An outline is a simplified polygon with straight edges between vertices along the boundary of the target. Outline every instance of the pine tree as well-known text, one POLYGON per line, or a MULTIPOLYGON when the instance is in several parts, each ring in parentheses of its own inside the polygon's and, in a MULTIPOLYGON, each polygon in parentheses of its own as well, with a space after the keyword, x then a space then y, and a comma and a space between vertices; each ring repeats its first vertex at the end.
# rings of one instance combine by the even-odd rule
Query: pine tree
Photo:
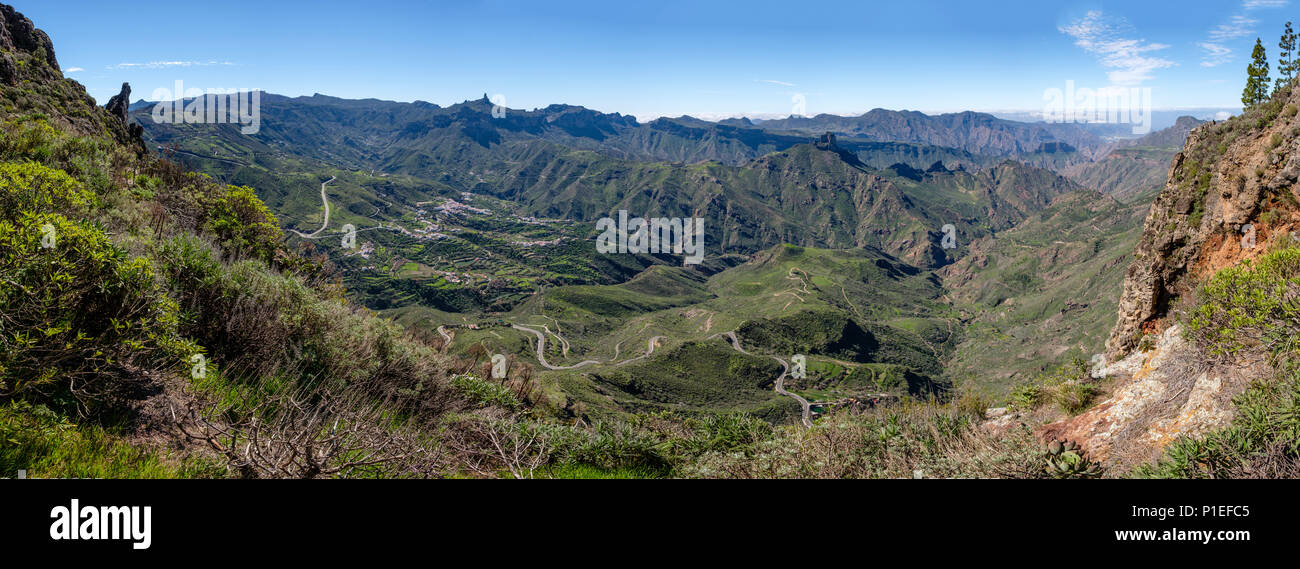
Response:
POLYGON ((1252 53, 1252 61, 1247 67, 1248 81, 1243 91, 1242 100, 1243 106, 1247 108, 1267 101, 1269 96, 1269 88, 1270 81, 1268 76, 1269 68, 1266 53, 1261 41, 1258 37, 1252 53))
POLYGON ((1292 28, 1292 24, 1288 21, 1279 42, 1280 54, 1279 52, 1278 69, 1279 77, 1275 86, 1275 92, 1290 84, 1296 75, 1297 63, 1295 53, 1297 37, 1292 28))

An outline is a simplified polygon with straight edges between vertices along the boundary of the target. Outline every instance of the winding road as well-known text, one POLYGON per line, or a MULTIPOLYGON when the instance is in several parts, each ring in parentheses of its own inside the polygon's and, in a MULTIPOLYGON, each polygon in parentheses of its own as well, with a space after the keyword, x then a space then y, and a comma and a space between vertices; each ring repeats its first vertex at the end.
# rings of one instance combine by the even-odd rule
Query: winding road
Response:
POLYGON ((324 205, 324 218, 321 228, 312 233, 307 234, 291 229, 291 231, 301 237, 309 239, 314 239, 319 234, 326 229, 329 223, 330 215, 330 207, 326 193, 326 185, 334 181, 337 178, 333 176, 329 179, 321 184, 320 193, 322 201, 324 205))
MULTIPOLYGON (((801 421, 805 428, 812 428, 810 404, 806 399, 796 394, 789 392, 784 389, 784 381, 789 372, 789 363, 783 359, 775 356, 770 356, 783 365, 783 370, 779 377, 775 380, 775 389, 776 393, 794 398, 800 405, 802 414, 801 421)), ((744 350, 741 346, 740 341, 733 330, 724 334, 731 340, 734 349, 746 355, 756 355, 744 350)))
MULTIPOLYGON (((784 381, 790 370, 789 362, 779 357, 770 356, 782 365, 783 370, 774 383, 774 389, 777 394, 787 396, 796 400, 801 408, 801 422, 806 429, 813 426, 811 419, 811 405, 808 400, 797 394, 785 390, 784 381)), ((556 366, 546 360, 544 355, 546 336, 542 331, 516 324, 511 324, 511 328, 529 333, 537 337, 536 356, 540 365, 549 370, 571 370, 594 364, 609 363, 596 360, 585 360, 569 366, 556 366)), ((662 336, 655 336, 648 339, 646 352, 640 356, 615 363, 616 367, 647 358, 653 354, 659 342, 666 338, 662 336)), ((745 355, 756 356, 743 348, 738 337, 733 330, 724 334, 730 341, 735 350, 745 355)), ((438 326, 437 331, 449 344, 452 338, 446 331, 444 326, 438 326)))
MULTIPOLYGON (((544 357, 545 343, 545 334, 541 331, 512 323, 510 328, 531 333, 538 338, 536 349, 536 354, 540 365, 549 370, 572 370, 593 364, 612 363, 616 366, 621 366, 628 363, 644 359, 652 355, 660 341, 666 338, 663 336, 655 336, 648 339, 646 352, 642 355, 615 363, 613 359, 608 362, 603 362, 596 360, 587 360, 568 366, 557 366, 549 363, 544 357)), ((443 325, 437 326, 437 331, 449 345, 452 341, 452 337, 443 325)), ((614 358, 617 359, 617 350, 614 358)))
POLYGON ((596 360, 586 360, 570 366, 555 366, 546 361, 544 357, 545 339, 545 334, 540 331, 515 324, 511 324, 512 329, 528 332, 536 336, 538 341, 536 352, 539 364, 549 370, 566 370, 575 369, 589 365, 603 363, 596 360))
MULTIPOLYGON (((536 354, 540 365, 549 370, 568 370, 580 368, 592 364, 608 363, 595 360, 587 360, 568 366, 556 366, 547 362, 544 356, 545 342, 545 335, 540 331, 515 324, 511 324, 512 329, 529 332, 538 338, 538 343, 536 349, 536 354)), ((665 338, 662 336, 655 336, 648 340, 646 353, 640 356, 619 362, 614 365, 620 366, 630 362, 640 360, 652 355, 657 345, 658 341, 665 338)))

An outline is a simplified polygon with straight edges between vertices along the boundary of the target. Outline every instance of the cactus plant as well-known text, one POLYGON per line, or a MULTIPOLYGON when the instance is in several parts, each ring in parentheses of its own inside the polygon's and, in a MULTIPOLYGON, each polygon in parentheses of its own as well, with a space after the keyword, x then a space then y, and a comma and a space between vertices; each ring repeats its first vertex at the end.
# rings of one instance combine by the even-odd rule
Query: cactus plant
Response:
POLYGON ((1054 440, 1046 446, 1044 471, 1051 477, 1060 479, 1073 478, 1090 478, 1099 477, 1102 473, 1100 465, 1086 458, 1081 448, 1073 442, 1054 440))

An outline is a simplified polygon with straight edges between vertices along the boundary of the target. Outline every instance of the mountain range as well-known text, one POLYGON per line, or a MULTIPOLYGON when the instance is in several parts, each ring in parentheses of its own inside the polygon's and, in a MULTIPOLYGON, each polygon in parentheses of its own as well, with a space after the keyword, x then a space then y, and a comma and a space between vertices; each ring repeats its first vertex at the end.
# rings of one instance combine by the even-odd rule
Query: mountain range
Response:
POLYGON ((27 467, 44 476, 140 477, 913 477, 1280 477, 1295 472, 1296 359, 1300 153, 1300 96, 1289 86, 1227 122, 1181 118, 1167 129, 1120 141, 1086 125, 1018 122, 972 112, 936 115, 879 109, 860 115, 706 121, 684 116, 649 121, 562 104, 529 111, 496 107, 486 97, 452 105, 261 94, 260 129, 244 134, 237 124, 176 124, 153 122, 154 103, 131 103, 128 84, 102 108, 58 68, 50 38, 10 7, 0 7, 0 422, 0 468, 27 467), (606 253, 596 247, 599 223, 620 214, 701 219, 706 258, 694 265, 672 251, 606 253))
MULTIPOLYGON (((941 115, 875 110, 857 117, 820 116, 755 122, 739 119, 711 122, 685 117, 640 123, 629 116, 558 104, 530 111, 495 107, 487 97, 446 107, 429 104, 263 94, 262 131, 244 136, 235 125, 154 123, 150 103, 138 102, 130 111, 151 146, 224 181, 254 186, 281 217, 302 230, 320 225, 321 200, 309 190, 329 175, 334 226, 377 227, 432 223, 458 231, 434 242, 405 232, 375 231, 364 241, 384 254, 384 267, 336 256, 349 286, 368 305, 430 329, 450 322, 527 309, 537 286, 617 285, 647 266, 680 262, 669 255, 606 263, 589 248, 594 222, 621 210, 644 216, 703 218, 706 222, 707 276, 783 244, 830 250, 878 250, 944 283, 950 322, 988 321, 993 330, 966 326, 940 340, 948 346, 922 376, 939 384, 995 393, 1071 354, 1089 356, 1097 351, 1115 304, 1107 299, 1122 277, 1122 258, 1139 230, 1141 210, 1163 181, 1163 157, 1173 157, 1181 140, 1199 121, 1189 118, 1140 139, 1107 142, 1083 125, 1014 122, 975 112, 941 115), (1007 334, 1025 334, 1027 365, 988 367, 981 358, 1008 353, 1007 334), (1099 278, 1081 292, 1073 278, 1036 276, 1034 271, 1067 271, 1085 259, 1096 259, 1099 278), (484 214, 425 216, 420 204, 447 200, 471 202, 484 214), (1045 234, 1057 235, 1056 246, 1079 251, 1027 263, 1021 248, 1040 245, 1045 234), (1052 347, 1039 343, 1041 319, 1085 306, 1055 330, 1052 347), (557 231, 558 223, 511 228, 507 219, 565 220, 569 229, 557 231), (1073 230, 1078 226, 1106 227, 1104 238, 1073 230), (525 229, 530 242, 556 242, 554 246, 519 248, 525 229), (997 338, 1003 345, 977 350, 974 345, 997 338), (1014 318, 1005 313, 1018 296, 1037 300, 1011 307, 1014 318), (945 227, 950 226, 954 242, 944 248, 945 227), (456 262, 458 276, 445 275, 448 262, 456 262), (963 334, 970 349, 952 350, 963 334)), ((573 341, 572 334, 561 344, 582 355, 603 352, 610 347, 573 341)), ((592 325, 580 318, 562 326, 573 331, 592 325)), ((854 304, 846 291, 837 311, 854 304)))

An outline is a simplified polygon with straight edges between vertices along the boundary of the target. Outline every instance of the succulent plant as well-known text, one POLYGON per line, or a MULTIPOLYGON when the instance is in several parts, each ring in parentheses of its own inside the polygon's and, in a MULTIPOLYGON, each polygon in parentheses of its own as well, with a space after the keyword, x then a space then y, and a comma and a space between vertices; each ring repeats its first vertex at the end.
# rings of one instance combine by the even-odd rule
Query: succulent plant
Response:
POLYGON ((1098 477, 1103 473, 1100 465, 1086 458, 1081 448, 1073 442, 1054 440, 1046 446, 1044 471, 1050 476, 1058 479, 1075 478, 1091 478, 1098 477))

